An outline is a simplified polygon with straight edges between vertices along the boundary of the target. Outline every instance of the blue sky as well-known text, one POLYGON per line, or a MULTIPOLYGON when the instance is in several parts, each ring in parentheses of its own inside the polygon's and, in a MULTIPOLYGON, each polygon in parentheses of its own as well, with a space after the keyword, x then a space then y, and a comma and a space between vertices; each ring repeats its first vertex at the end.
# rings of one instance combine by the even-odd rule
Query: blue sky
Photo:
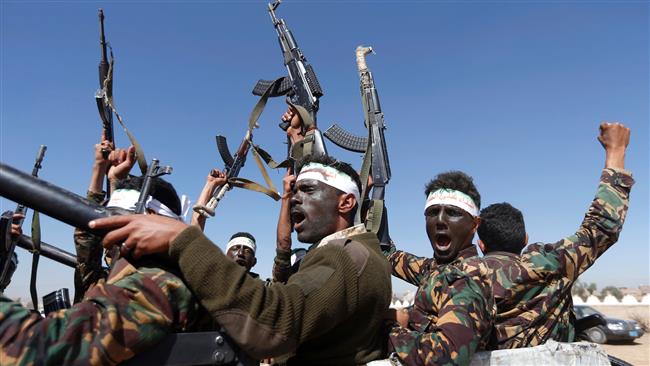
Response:
MULTIPOLYGON (((580 279, 597 284, 634 287, 650 283, 648 222, 649 54, 648 3, 639 1, 423 2, 311 2, 287 0, 278 8, 316 72, 325 91, 317 121, 323 130, 335 122, 358 134, 364 133, 354 53, 357 44, 372 45, 377 54, 367 57, 375 78, 388 127, 386 135, 393 175, 387 191, 392 236, 399 247, 425 257, 432 254, 423 225, 424 184, 438 172, 461 169, 474 177, 484 205, 507 200, 524 212, 531 241, 554 242, 576 231, 593 196, 604 161, 604 152, 596 138, 600 121, 622 121, 633 130, 626 163, 637 181, 632 193, 629 215, 619 241, 580 279)), ((86 194, 94 148, 101 126, 94 101, 99 56, 97 8, 105 10, 107 35, 116 55, 114 93, 117 107, 150 159, 155 157, 175 169, 169 179, 180 192, 196 198, 211 167, 223 167, 214 143, 215 134, 225 135, 234 149, 243 137, 250 112, 257 99, 249 93, 258 78, 272 79, 285 73, 265 2, 96 2, 2 1, 0 11, 0 161, 29 172, 40 143, 49 146, 40 177, 77 193, 86 194)), ((279 204, 262 195, 246 190, 230 191, 206 226, 206 234, 222 248, 234 231, 250 231, 258 240, 258 264, 253 270, 270 277, 279 204)), ((271 99, 253 139, 279 159, 286 151, 284 134, 276 125, 286 105, 281 98, 271 99)), ((41 259, 38 286, 40 296, 61 287, 72 287, 72 271, 46 259, 41 259)), ((43 240, 73 252, 72 227, 43 217, 43 240)), ((27 298, 31 258, 20 249, 20 265, 6 294, 27 298)), ((329 153, 358 167, 362 157, 329 145, 329 153)), ((251 158, 240 176, 262 181, 251 158)), ((125 147, 128 140, 116 123, 116 142, 125 147)), ((402 292, 412 287, 395 279, 393 291, 402 292)), ((0 199, 1 210, 15 209, 14 203, 0 199)), ((283 172, 270 173, 279 186, 283 172)))

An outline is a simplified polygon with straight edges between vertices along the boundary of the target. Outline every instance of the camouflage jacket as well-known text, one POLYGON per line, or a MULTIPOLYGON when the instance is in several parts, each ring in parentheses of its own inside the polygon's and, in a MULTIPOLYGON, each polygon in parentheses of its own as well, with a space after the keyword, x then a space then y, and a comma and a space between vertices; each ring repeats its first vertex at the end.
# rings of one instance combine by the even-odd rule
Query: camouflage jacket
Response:
POLYGON ((581 225, 576 233, 552 244, 535 243, 530 245, 518 256, 510 253, 496 252, 489 253, 481 260, 494 271, 496 281, 493 288, 498 310, 494 334, 489 348, 498 349, 526 347, 540 345, 551 339, 558 341, 570 342, 574 340, 575 333, 572 323, 574 319, 571 287, 578 277, 594 263, 596 259, 617 241, 627 212, 630 189, 634 182, 630 174, 624 170, 605 169, 602 173, 596 195, 581 225))
POLYGON ((102 280, 88 291, 84 300, 70 308, 51 313, 45 318, 0 295, 0 365, 115 365, 160 342, 168 333, 186 329, 194 321, 198 308, 190 291, 177 276, 160 268, 143 266, 136 268, 123 259, 118 262, 107 281, 102 280))
POLYGON ((492 273, 487 266, 479 261, 467 264, 461 260, 449 264, 437 266, 422 279, 416 294, 414 307, 410 312, 409 329, 396 326, 390 332, 389 348, 396 352, 401 362, 406 365, 465 365, 469 364, 475 352, 485 348, 490 336, 496 313, 496 307, 491 290, 492 273))
MULTIPOLYGON (((423 279, 427 279, 431 271, 436 269, 436 264, 435 259, 431 258, 419 257, 409 253, 397 249, 392 244, 388 249, 383 252, 391 264, 392 271, 392 275, 405 281, 415 286, 419 286, 423 279)), ((476 256, 478 255, 477 247, 473 245, 460 251, 456 260, 461 260, 476 256)))
MULTIPOLYGON (((107 277, 108 273, 102 266, 101 260, 103 252, 103 248, 101 244, 101 237, 95 235, 82 229, 76 228, 74 232, 74 241, 78 262, 74 275, 75 292, 74 297, 74 303, 81 301, 85 294, 92 285, 107 277)), ((98 193, 90 191, 87 192, 87 199, 94 203, 101 204, 104 200, 105 196, 105 192, 98 193)))

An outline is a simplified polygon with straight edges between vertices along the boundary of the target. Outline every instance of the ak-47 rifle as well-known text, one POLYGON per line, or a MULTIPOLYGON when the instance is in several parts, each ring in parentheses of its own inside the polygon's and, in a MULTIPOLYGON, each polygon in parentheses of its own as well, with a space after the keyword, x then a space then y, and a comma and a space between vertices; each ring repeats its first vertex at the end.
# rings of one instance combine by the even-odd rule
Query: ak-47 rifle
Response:
MULTIPOLYGON (((15 253, 16 241, 11 239, 11 223, 22 226, 27 209, 26 205, 18 204, 14 212, 9 211, 3 214, 3 219, 6 223, 0 225, 3 232, 0 238, 3 242, 0 246, 0 293, 4 290, 9 283, 17 265, 17 258, 15 253), (18 219, 13 219, 14 213, 23 216, 18 219)), ((32 171, 32 176, 37 177, 42 164, 47 147, 45 145, 41 145, 37 154, 35 162, 32 171)))
MULTIPOLYGON (((143 214, 146 210, 146 203, 149 198, 151 190, 152 179, 163 175, 170 174, 173 170, 171 166, 166 166, 160 167, 159 160, 154 158, 148 166, 147 171, 144 176, 137 203, 136 204, 134 214, 143 214)), ((111 259, 111 270, 119 258, 120 257, 120 246, 115 246, 110 249, 111 259)))
MULTIPOLYGON (((99 9, 99 22, 101 54, 101 59, 98 66, 99 76, 99 88, 95 96, 99 114, 102 121, 105 139, 114 144, 113 115, 108 100, 112 95, 112 61, 109 63, 107 52, 107 43, 105 39, 104 26, 104 14, 102 9, 99 9)), ((102 151, 105 159, 108 158, 108 151, 102 151)))
POLYGON ((366 222, 366 226, 378 233, 381 245, 387 245, 389 240, 386 214, 383 205, 385 188, 391 177, 391 172, 384 135, 385 123, 373 77, 366 63, 365 56, 373 51, 371 47, 358 46, 356 50, 357 65, 360 77, 360 88, 364 113, 364 123, 368 131, 368 137, 359 137, 351 134, 335 124, 323 134, 336 145, 350 151, 357 152, 365 152, 364 161, 362 168, 363 197, 367 191, 367 181, 363 176, 370 170, 373 183, 372 194, 372 207, 367 218, 371 223, 366 222))
POLYGON ((215 215, 215 210, 221 200, 224 196, 226 192, 233 188, 230 182, 234 178, 238 177, 240 170, 244 166, 248 152, 251 146, 252 132, 249 128, 245 136, 236 152, 234 156, 232 156, 228 147, 226 138, 221 135, 216 136, 216 141, 219 153, 225 165, 224 172, 227 180, 226 183, 216 188, 212 195, 211 199, 204 205, 198 204, 194 206, 193 210, 205 217, 215 215))
MULTIPOLYGON (((281 0, 276 0, 275 2, 268 4, 268 11, 277 34, 285 65, 289 75, 281 79, 274 87, 269 96, 274 97, 287 94, 287 99, 298 111, 303 121, 303 133, 305 137, 299 146, 308 148, 306 153, 328 154, 320 133, 316 128, 316 117, 319 106, 319 98, 323 96, 323 92, 312 66, 308 62, 284 20, 276 17, 275 11, 280 4, 281 0)), ((259 80, 254 89, 252 94, 260 96, 275 82, 266 80, 259 80)), ((289 127, 289 122, 281 122, 280 127, 286 131, 289 127)), ((289 157, 299 157, 304 154, 299 153, 300 156, 294 156, 294 150, 289 146, 289 157)))
MULTIPOLYGON (((99 27, 100 35, 101 57, 98 67, 99 75, 99 88, 95 94, 95 98, 100 118, 102 122, 104 138, 114 145, 115 141, 114 138, 113 115, 112 110, 110 106, 109 101, 112 96, 112 85, 113 81, 112 74, 113 72, 112 67, 113 63, 111 51, 111 59, 109 64, 107 49, 107 43, 105 39, 104 26, 104 14, 102 9, 99 9, 99 27)), ((106 179, 106 189, 107 197, 110 196, 110 182, 107 174, 106 179)), ((102 155, 104 159, 108 159, 110 151, 102 148, 102 155)))

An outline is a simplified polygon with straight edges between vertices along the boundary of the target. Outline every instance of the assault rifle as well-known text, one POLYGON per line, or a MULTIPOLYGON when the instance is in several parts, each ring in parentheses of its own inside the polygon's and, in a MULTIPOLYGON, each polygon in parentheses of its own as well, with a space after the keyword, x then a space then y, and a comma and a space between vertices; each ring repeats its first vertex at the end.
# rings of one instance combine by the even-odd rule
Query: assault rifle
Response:
MULTIPOLYGON (((154 158, 148 166, 147 171, 145 174, 139 196, 135 208, 134 214, 143 214, 146 210, 146 203, 149 198, 151 190, 152 179, 167 174, 171 174, 173 168, 169 166, 160 167, 159 160, 154 158)), ((110 249, 111 257, 111 270, 119 258, 121 246, 115 246, 110 249)))
POLYGON ((221 135, 216 136, 217 147, 220 155, 225 165, 224 172, 227 180, 225 184, 215 189, 210 200, 204 205, 195 205, 193 210, 205 217, 215 215, 215 210, 220 201, 224 196, 226 192, 232 189, 232 185, 229 181, 238 176, 241 169, 244 166, 248 152, 251 146, 252 130, 248 129, 245 136, 236 152, 234 156, 232 156, 228 147, 226 138, 221 135))
MULTIPOLYGON (((373 51, 371 47, 358 46, 356 50, 357 63, 360 79, 360 87, 362 103, 364 110, 364 123, 368 131, 368 137, 359 137, 351 134, 335 124, 323 134, 336 145, 350 151, 357 152, 365 152, 362 176, 367 175, 368 163, 373 183, 372 194, 372 208, 369 212, 368 219, 373 221, 366 226, 374 226, 382 245, 387 245, 389 241, 387 221, 383 203, 386 186, 391 177, 391 172, 384 135, 385 123, 373 77, 366 63, 365 56, 373 51)), ((367 180, 362 177, 363 191, 364 198, 367 191, 367 180)))
MULTIPOLYGON (((319 107, 319 98, 323 96, 323 92, 312 66, 305 57, 284 20, 276 17, 275 11, 282 1, 278 0, 267 5, 273 25, 276 31, 283 56, 284 64, 288 72, 288 76, 281 79, 274 87, 269 96, 274 97, 287 94, 287 99, 298 111, 303 121, 303 133, 305 137, 300 146, 308 146, 311 153, 327 154, 320 131, 311 129, 316 127, 316 117, 319 107)), ((259 80, 254 89, 252 94, 260 96, 275 82, 266 80, 259 80)), ((289 122, 281 122, 280 127, 286 131, 289 127, 289 122)), ((293 157, 292 149, 289 145, 289 156, 293 157)))
MULTIPOLYGON (((31 208, 62 222, 98 235, 105 235, 104 231, 88 228, 89 221, 123 213, 115 209, 109 209, 103 206, 95 204, 80 196, 45 181, 38 179, 0 162, 0 196, 31 208)), ((169 365, 215 365, 248 366, 257 364, 233 344, 225 333, 214 331, 212 332, 171 334, 150 351, 139 355, 124 363, 128 365, 152 364, 169 365)))
MULTIPOLYGON (((113 80, 112 75, 112 56, 109 64, 107 52, 107 43, 105 39, 104 26, 104 14, 102 9, 99 9, 99 22, 101 54, 101 59, 98 66, 99 76, 99 88, 95 95, 98 111, 103 124, 104 138, 114 144, 113 114, 109 104, 109 100, 112 96, 112 84, 113 80)), ((104 159, 108 159, 108 150, 103 150, 104 159)))
MULTIPOLYGON (((17 257, 15 253, 16 241, 11 239, 11 223, 22 226, 27 209, 25 205, 18 204, 15 211, 3 214, 3 219, 8 223, 2 224, 2 234, 0 238, 2 242, 0 246, 0 292, 2 292, 10 282, 12 276, 17 266, 17 257), (13 219, 13 214, 21 214, 23 217, 19 219, 13 219)), ((45 145, 41 145, 37 154, 32 171, 32 176, 37 177, 42 164, 47 147, 45 145)))

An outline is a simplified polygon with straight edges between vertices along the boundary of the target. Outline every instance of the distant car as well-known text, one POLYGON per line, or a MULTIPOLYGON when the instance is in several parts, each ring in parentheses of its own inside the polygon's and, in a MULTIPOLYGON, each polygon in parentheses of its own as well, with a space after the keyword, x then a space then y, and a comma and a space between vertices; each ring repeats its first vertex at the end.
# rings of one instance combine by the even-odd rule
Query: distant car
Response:
POLYGON ((644 333, 640 325, 635 320, 626 320, 616 319, 608 317, 589 306, 583 305, 575 305, 574 308, 577 320, 593 314, 599 314, 605 318, 606 322, 606 326, 602 325, 595 326, 587 329, 584 332, 587 339, 592 342, 602 344, 611 341, 632 341, 637 338, 641 337, 644 333))

